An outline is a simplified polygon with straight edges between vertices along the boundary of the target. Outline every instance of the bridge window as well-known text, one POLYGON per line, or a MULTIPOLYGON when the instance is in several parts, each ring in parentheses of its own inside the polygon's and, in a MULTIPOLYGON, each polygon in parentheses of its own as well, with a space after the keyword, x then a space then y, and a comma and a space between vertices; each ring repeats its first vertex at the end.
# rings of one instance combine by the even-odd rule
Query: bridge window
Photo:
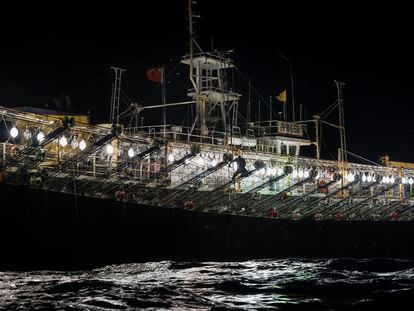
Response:
POLYGON ((281 149, 280 153, 283 154, 287 154, 287 145, 286 145, 282 143, 281 145, 281 149))

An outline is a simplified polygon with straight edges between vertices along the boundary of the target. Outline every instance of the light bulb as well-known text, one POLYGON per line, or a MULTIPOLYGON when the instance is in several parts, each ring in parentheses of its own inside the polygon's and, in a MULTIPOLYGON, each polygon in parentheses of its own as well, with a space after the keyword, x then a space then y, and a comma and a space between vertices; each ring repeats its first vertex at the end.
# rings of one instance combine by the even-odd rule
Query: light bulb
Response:
POLYGON ((45 136, 43 132, 41 130, 37 135, 36 137, 38 142, 40 142, 40 143, 44 140, 45 136))
POLYGON ((64 136, 62 136, 59 140, 59 144, 63 147, 65 147, 67 144, 67 138, 64 136))
POLYGON ((28 140, 30 139, 32 135, 29 129, 26 129, 23 134, 24 139, 28 140))
POLYGON ((79 144, 79 148, 82 152, 86 147, 86 142, 83 140, 81 140, 79 144))
POLYGON ((16 138, 17 137, 19 133, 17 128, 14 126, 10 129, 10 135, 12 138, 16 138))
POLYGON ((133 149, 134 148, 130 148, 128 151, 128 154, 129 158, 130 158, 134 157, 135 153, 133 149))
POLYGON ((112 145, 110 144, 109 143, 106 147, 106 152, 108 155, 112 155, 114 151, 114 149, 112 145))
POLYGON ((71 146, 74 150, 75 149, 79 146, 79 143, 77 139, 75 138, 73 138, 71 142, 71 146))

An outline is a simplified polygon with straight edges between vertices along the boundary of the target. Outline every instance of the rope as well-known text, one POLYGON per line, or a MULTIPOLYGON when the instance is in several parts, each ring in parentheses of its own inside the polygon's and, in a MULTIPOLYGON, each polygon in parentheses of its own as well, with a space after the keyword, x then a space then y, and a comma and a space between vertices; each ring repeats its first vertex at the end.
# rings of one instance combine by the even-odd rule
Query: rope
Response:
MULTIPOLYGON (((260 94, 250 82, 251 89, 253 90, 253 91, 266 106, 268 108, 269 108, 269 104, 260 94)), ((235 66, 236 71, 238 72, 245 82, 249 84, 248 80, 238 68, 239 67, 235 66)))

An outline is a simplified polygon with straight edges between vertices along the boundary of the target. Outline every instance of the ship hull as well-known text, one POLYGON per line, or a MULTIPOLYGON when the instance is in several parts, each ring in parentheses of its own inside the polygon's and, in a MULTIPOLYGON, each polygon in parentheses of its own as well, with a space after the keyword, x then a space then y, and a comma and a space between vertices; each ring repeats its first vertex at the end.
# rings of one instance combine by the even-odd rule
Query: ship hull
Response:
POLYGON ((357 257, 381 257, 414 259, 414 222, 390 221, 297 221, 200 212, 174 208, 160 207, 120 202, 113 200, 86 197, 1 183, 0 194, 3 199, 0 210, 0 231, 2 239, 2 249, 0 263, 0 269, 81 269, 120 263, 165 260, 204 261, 210 260, 229 261, 263 258, 285 258, 289 257, 312 258, 357 257))

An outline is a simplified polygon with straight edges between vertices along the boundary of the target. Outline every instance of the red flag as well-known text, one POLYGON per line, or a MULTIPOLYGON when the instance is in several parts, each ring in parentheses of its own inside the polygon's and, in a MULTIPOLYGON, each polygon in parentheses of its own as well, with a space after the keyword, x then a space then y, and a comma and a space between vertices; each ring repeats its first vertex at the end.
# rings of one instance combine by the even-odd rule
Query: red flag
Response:
POLYGON ((146 72, 148 79, 149 80, 156 83, 161 83, 162 81, 162 67, 157 67, 159 68, 151 68, 146 71, 146 72))

